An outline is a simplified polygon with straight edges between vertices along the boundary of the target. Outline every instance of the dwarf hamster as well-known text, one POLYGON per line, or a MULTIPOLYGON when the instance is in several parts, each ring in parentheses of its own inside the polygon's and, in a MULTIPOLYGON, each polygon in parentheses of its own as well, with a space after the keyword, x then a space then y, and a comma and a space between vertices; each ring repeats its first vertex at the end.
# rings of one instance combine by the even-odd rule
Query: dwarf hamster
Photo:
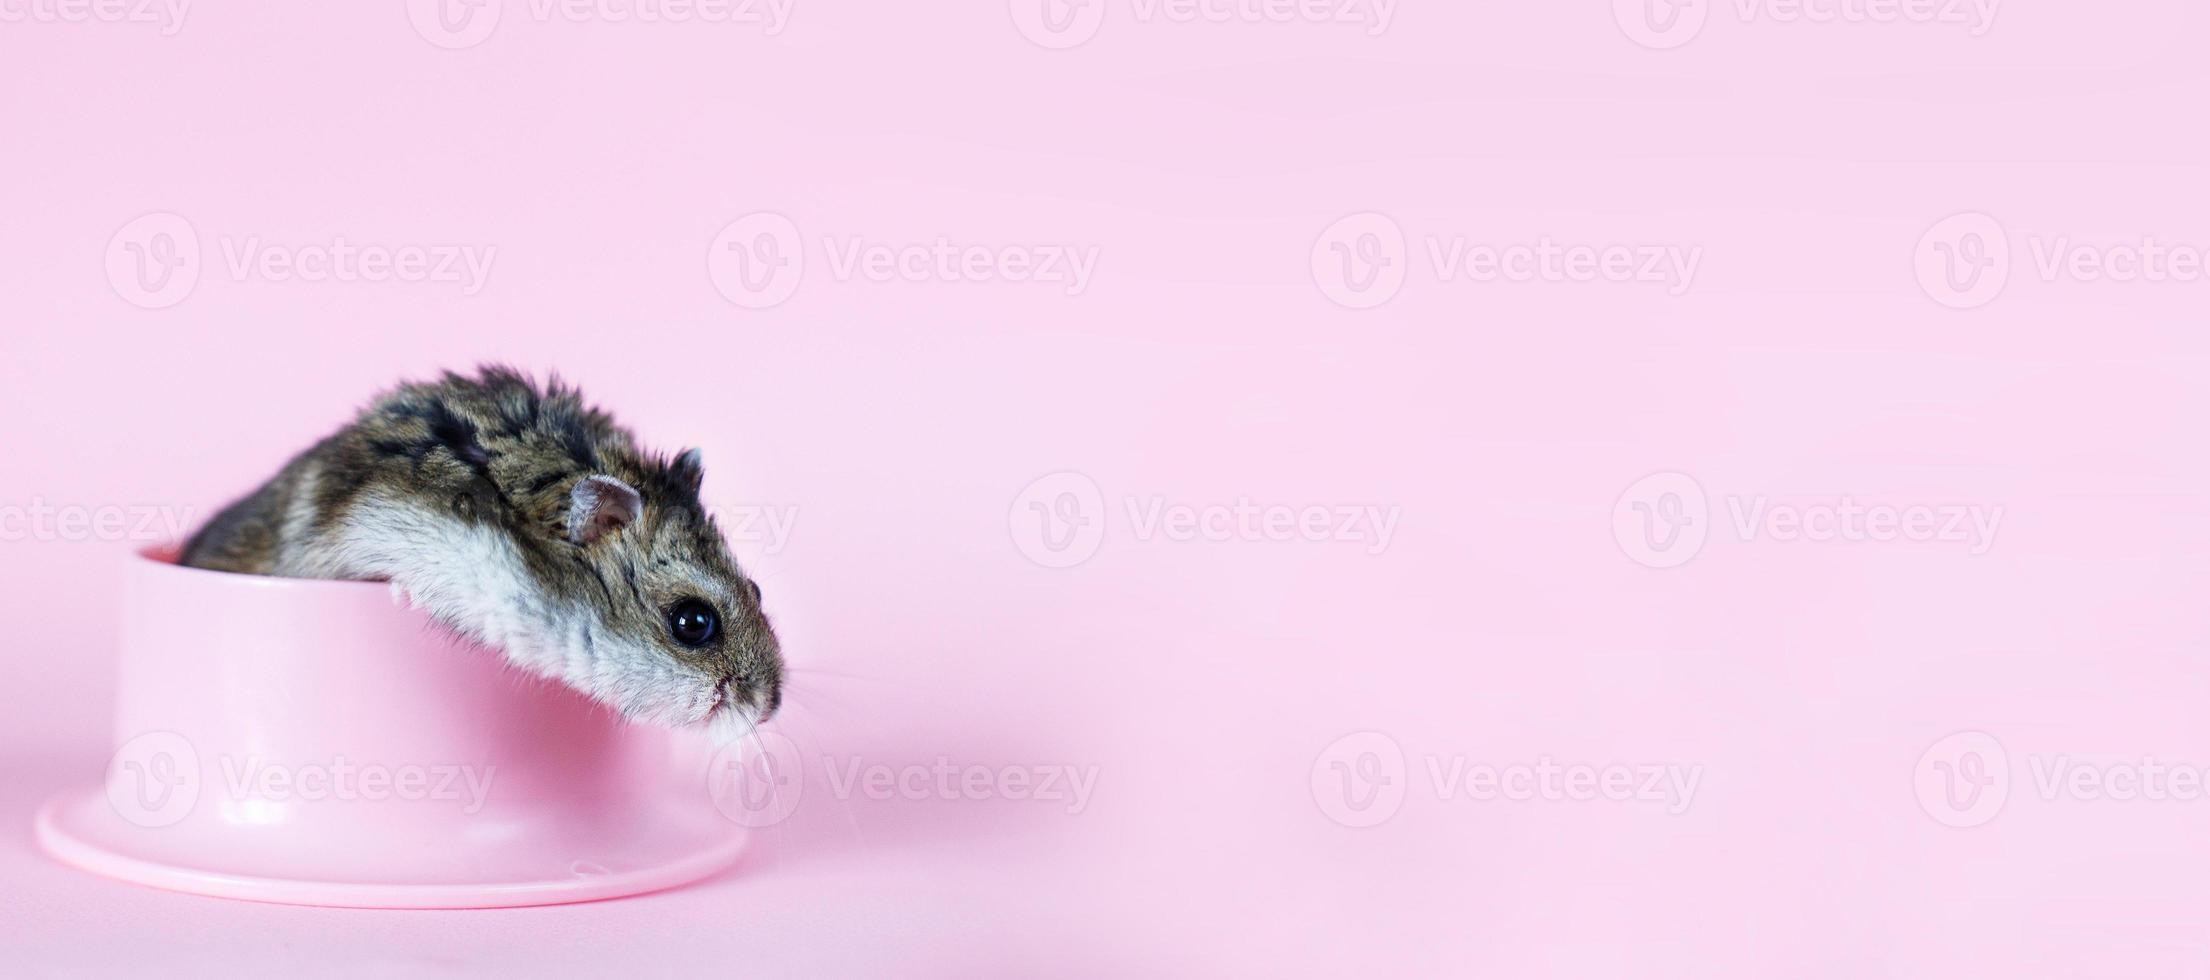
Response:
POLYGON ((510 367, 486 366, 473 378, 449 372, 436 382, 403 384, 377 398, 354 421, 297 456, 258 490, 228 506, 188 540, 180 563, 197 568, 288 577, 382 580, 451 631, 495 649, 527 672, 557 680, 639 721, 676 726, 766 719, 780 706, 783 663, 756 584, 740 571, 700 499, 701 459, 695 448, 666 459, 641 449, 631 432, 555 378, 543 386, 510 367))

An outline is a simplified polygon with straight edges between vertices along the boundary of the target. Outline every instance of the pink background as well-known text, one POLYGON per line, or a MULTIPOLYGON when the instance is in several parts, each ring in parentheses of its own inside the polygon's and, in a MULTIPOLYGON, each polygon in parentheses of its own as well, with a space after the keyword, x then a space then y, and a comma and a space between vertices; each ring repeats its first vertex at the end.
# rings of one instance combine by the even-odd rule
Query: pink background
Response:
POLYGON ((1949 23, 1783 23, 1725 1, 1676 49, 1637 45, 1608 3, 1401 3, 1378 36, 1352 24, 1174 21, 1110 0, 1094 38, 1060 51, 1025 39, 1008 4, 795 3, 786 25, 573 22, 510 0, 487 40, 448 51, 412 27, 405 5, 198 2, 173 36, 148 23, 0 22, 0 532, 40 505, 199 514, 243 490, 393 379, 496 358, 573 377, 660 446, 702 445, 716 502, 797 509, 786 547, 740 542, 800 671, 781 730, 816 760, 1096 767, 1089 802, 837 798, 815 767, 804 803, 723 877, 664 894, 583 906, 476 913, 388 913, 265 906, 148 891, 56 867, 31 846, 30 813, 52 791, 96 778, 108 751, 112 582, 131 533, 15 533, 3 545, 0 949, 31 972, 460 972, 793 975, 2199 975, 2210 961, 2210 801, 2119 801, 2037 789, 2033 764, 2210 764, 2203 450, 2206 285, 2040 276, 2030 244, 2210 243, 2200 50, 2210 11, 2180 0, 2002 4, 1989 31, 1949 23), (1096 275, 1078 295, 1046 283, 838 280, 820 240, 1097 247, 1096 275), (495 246, 491 276, 473 296, 448 283, 235 280, 219 244, 358 242, 495 246), (1703 250, 1692 284, 1439 281, 1426 242, 1668 244, 1703 250), (1952 541, 1740 540, 1724 502, 2003 508, 1984 554, 1952 541), (1644 801, 1444 798, 1428 766, 1532 764, 1702 767, 1683 811, 1644 801), (1127 502, 1398 508, 1392 541, 1174 540, 1131 525, 1127 502), (707 254, 725 225, 761 210, 785 215, 804 235, 804 277, 785 303, 747 310, 717 292, 707 254), (2008 286, 1981 308, 1949 310, 1913 274, 1922 234, 1965 211, 1992 214, 2012 236, 2008 286), (1652 472, 1686 473, 1708 497, 1706 545, 1683 565, 1646 568, 1613 523, 1622 492, 1652 472), (126 302, 105 258, 119 228, 156 211, 188 220, 201 245, 197 287, 161 310, 126 302), (1402 289, 1371 310, 1338 305, 1312 254, 1333 221, 1380 212, 1405 235, 1402 289), (1050 569, 1016 544, 1026 486, 1061 470, 1095 481, 1105 536, 1086 562, 1050 569), (1945 826, 1940 739, 1976 730, 2007 751, 2007 803, 1945 826), (1331 763, 1392 780, 1394 811, 1357 810, 1331 763), (1364 731, 1404 759, 1329 748, 1364 731))

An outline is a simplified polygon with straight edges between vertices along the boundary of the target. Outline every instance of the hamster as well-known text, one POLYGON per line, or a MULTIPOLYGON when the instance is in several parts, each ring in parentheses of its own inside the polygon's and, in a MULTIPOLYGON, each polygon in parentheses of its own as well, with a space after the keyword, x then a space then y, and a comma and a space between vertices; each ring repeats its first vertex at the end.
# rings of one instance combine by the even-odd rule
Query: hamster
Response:
POLYGON ((740 570, 700 498, 701 458, 694 448, 667 459, 642 450, 631 433, 555 378, 542 388, 518 370, 486 365, 474 379, 450 372, 434 383, 405 383, 375 399, 354 421, 294 458, 257 490, 221 511, 187 541, 179 562, 195 568, 289 577, 380 580, 455 634, 493 648, 522 670, 559 681, 635 720, 677 727, 705 725, 724 732, 768 719, 780 705, 784 662, 757 585, 740 570))

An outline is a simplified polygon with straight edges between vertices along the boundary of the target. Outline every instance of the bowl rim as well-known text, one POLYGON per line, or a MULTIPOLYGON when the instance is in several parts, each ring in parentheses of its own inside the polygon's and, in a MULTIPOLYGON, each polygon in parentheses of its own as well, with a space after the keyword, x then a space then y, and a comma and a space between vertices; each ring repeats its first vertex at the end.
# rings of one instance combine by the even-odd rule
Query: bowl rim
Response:
POLYGON ((137 573, 157 578, 244 591, 271 591, 304 594, 363 596, 388 593, 390 582, 378 580, 349 580, 288 577, 189 567, 179 563, 183 547, 181 543, 169 542, 134 549, 127 563, 137 573))
POLYGON ((278 877, 225 871, 155 850, 160 838, 141 834, 120 843, 86 838, 72 824, 72 806, 102 793, 97 787, 66 792, 46 800, 33 818, 33 835, 40 850, 59 863, 104 878, 173 892, 236 900, 311 907, 405 910, 471 910, 552 906, 619 899, 693 885, 727 872, 749 853, 751 835, 735 825, 714 836, 703 830, 677 852, 640 867, 612 874, 469 883, 449 882, 419 883, 278 877))

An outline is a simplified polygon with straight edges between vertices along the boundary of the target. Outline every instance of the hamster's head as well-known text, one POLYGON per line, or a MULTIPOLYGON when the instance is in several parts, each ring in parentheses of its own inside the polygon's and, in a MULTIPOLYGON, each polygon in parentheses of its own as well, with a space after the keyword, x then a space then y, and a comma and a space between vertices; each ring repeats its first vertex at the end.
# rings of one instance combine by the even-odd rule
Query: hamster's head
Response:
POLYGON ((551 563, 561 593, 587 613, 562 628, 576 638, 555 643, 563 662, 552 668, 563 680, 637 720, 673 726, 704 725, 729 731, 769 718, 781 704, 783 663, 777 639, 764 612, 761 588, 741 571, 698 496, 701 474, 698 452, 692 449, 667 462, 647 461, 630 468, 629 479, 605 473, 581 477, 569 488, 562 523, 565 540, 554 549, 571 560, 551 563))

